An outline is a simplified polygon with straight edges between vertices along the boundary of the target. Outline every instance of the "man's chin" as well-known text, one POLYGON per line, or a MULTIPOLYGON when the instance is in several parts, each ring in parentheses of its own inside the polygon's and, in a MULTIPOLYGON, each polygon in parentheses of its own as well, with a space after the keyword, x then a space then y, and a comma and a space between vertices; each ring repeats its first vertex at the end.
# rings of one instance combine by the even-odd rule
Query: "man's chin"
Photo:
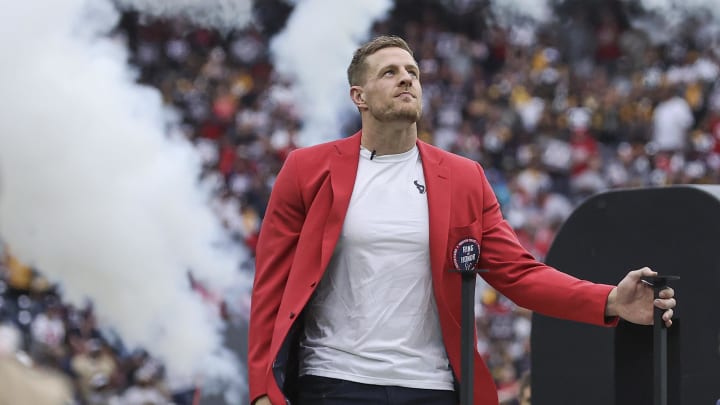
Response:
POLYGON ((419 121, 421 116, 421 112, 414 110, 402 110, 398 111, 392 112, 386 115, 384 121, 388 122, 393 121, 402 121, 410 123, 415 123, 419 121))

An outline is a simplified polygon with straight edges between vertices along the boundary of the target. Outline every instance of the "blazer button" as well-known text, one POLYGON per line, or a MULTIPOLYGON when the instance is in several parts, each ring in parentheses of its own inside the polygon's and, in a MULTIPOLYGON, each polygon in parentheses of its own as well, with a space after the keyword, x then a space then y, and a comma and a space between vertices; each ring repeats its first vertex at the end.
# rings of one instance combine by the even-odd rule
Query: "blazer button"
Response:
POLYGON ((296 314, 294 312, 290 312, 289 317, 290 319, 294 319, 294 318, 296 314))

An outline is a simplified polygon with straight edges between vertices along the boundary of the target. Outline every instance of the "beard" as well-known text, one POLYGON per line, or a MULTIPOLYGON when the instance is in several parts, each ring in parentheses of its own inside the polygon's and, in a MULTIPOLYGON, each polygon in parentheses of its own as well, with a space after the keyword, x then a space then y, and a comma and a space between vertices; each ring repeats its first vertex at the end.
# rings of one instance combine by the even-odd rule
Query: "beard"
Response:
POLYGON ((387 104, 377 109, 370 109, 370 113, 380 122, 391 122, 404 121, 410 123, 415 123, 419 121, 422 115, 422 105, 420 101, 414 103, 410 103, 397 100, 393 100, 393 102, 387 104))

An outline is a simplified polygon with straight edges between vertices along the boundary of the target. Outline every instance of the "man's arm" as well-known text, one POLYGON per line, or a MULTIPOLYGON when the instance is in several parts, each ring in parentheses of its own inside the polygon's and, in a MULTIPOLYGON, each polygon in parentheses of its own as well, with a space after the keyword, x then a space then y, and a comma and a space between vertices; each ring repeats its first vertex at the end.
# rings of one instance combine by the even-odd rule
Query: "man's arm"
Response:
POLYGON ((481 268, 489 270, 483 277, 490 285, 518 305, 536 312, 553 317, 598 325, 613 326, 618 320, 607 321, 605 310, 608 297, 614 286, 594 283, 579 279, 538 261, 521 245, 514 231, 504 218, 496 197, 481 167, 477 165, 480 183, 483 188, 482 217, 481 268))
POLYGON ((295 154, 291 153, 280 171, 274 184, 260 233, 256 251, 255 277, 252 293, 249 328, 248 359, 250 400, 262 404, 267 387, 267 379, 272 360, 269 351, 278 309, 285 289, 300 232, 305 218, 305 210, 297 177, 297 165, 295 154))
POLYGON ((641 277, 657 274, 648 268, 632 271, 616 286, 594 283, 576 278, 537 261, 521 246, 514 232, 503 218, 499 204, 480 166, 478 165, 484 188, 482 257, 481 266, 491 271, 483 276, 490 284, 517 304, 534 311, 550 316, 599 325, 611 326, 617 323, 616 317, 620 317, 631 322, 643 324, 652 324, 653 314, 653 305, 667 310, 663 316, 666 325, 670 326, 675 302, 673 289, 662 290, 660 301, 653 301, 653 290, 640 281, 641 277))

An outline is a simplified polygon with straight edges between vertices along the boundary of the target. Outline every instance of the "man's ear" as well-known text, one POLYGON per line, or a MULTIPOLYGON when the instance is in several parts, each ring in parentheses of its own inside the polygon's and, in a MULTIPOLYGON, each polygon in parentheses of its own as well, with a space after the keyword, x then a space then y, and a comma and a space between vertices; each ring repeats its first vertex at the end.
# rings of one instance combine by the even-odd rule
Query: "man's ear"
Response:
POLYGON ((365 102, 363 90, 360 86, 352 86, 350 89, 350 96, 353 103, 358 107, 364 106, 365 102))

